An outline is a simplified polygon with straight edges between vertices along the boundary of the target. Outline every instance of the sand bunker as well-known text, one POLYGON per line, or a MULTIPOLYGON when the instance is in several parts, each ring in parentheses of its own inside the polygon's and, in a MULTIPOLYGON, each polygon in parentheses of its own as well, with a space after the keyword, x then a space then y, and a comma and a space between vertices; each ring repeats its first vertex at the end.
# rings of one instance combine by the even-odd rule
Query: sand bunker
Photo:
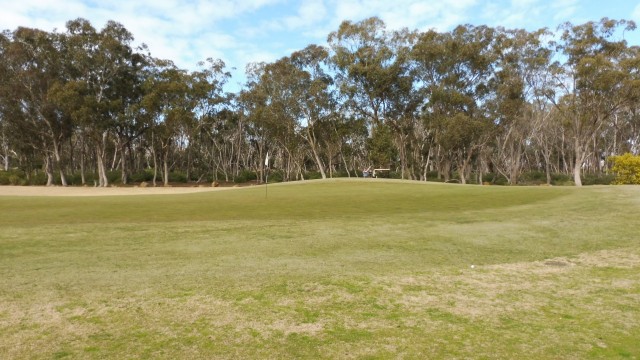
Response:
POLYGON ((50 187, 42 186, 0 186, 0 196, 113 196, 136 195, 167 194, 180 194, 215 191, 234 189, 234 187, 145 187, 108 187, 104 188, 96 187, 68 187, 54 186, 50 187))

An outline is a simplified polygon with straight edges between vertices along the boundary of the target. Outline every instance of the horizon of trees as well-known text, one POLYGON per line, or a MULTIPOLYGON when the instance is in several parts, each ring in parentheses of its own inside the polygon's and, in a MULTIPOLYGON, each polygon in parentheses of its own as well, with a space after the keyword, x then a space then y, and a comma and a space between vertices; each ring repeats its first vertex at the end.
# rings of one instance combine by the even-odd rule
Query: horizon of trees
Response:
POLYGON ((19 169, 29 176, 46 173, 46 184, 68 185, 72 174, 83 184, 110 185, 109 174, 118 170, 120 184, 130 183, 133 175, 142 172, 153 173, 152 181, 168 185, 171 173, 181 173, 189 181, 230 181, 247 171, 265 179, 265 155, 270 153, 272 171, 277 170, 284 181, 302 179, 311 171, 322 177, 357 176, 367 167, 391 168, 403 179, 427 180, 431 173, 443 181, 481 182, 490 174, 505 176, 509 184, 517 184, 524 172, 543 171, 549 184, 553 173, 569 174, 579 187, 585 174, 602 174, 610 170, 606 158, 625 153, 640 154, 640 48, 620 38, 625 31, 635 30, 635 22, 608 19, 576 25, 565 22, 555 32, 545 29, 535 31, 464 25, 449 31, 387 30, 381 19, 374 17, 357 22, 345 21, 328 36, 327 47, 311 45, 271 63, 253 63, 246 67, 247 81, 237 93, 223 91, 231 76, 222 60, 207 59, 194 71, 182 70, 169 60, 153 58, 145 46, 133 48, 133 35, 119 23, 110 21, 99 31, 82 17, 68 22, 63 33, 22 27, 0 33, 0 165, 2 170, 19 169))

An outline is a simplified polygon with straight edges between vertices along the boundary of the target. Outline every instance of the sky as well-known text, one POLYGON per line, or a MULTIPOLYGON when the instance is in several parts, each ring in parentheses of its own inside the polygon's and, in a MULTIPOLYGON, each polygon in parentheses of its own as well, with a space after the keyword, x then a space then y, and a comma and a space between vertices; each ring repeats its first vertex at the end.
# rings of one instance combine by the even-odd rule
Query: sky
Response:
MULTIPOLYGON (((134 44, 146 43, 152 56, 171 60, 182 69, 196 70, 198 62, 211 58, 223 60, 232 72, 231 84, 237 86, 244 81, 244 71, 247 64, 253 62, 271 62, 312 44, 325 45, 328 34, 336 30, 343 20, 357 21, 376 15, 385 22, 388 30, 406 27, 410 29, 448 31, 461 24, 484 25, 533 30, 545 27, 554 30, 565 21, 577 24, 608 18, 632 20, 640 24, 640 0, 297 0, 20 0, 0 0, 0 30, 14 30, 20 26, 63 32, 67 21, 81 17, 88 20, 99 31, 109 19, 119 22, 135 36, 134 44)), ((623 35, 630 45, 640 45, 640 29, 623 35)))

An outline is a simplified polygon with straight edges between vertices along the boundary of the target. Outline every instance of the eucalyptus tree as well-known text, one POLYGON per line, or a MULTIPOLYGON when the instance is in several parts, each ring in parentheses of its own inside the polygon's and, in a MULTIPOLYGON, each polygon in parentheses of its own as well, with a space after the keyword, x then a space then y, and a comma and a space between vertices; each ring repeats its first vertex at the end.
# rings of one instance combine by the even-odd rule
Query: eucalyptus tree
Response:
POLYGON ((189 74, 184 70, 178 68, 169 60, 154 60, 154 69, 148 76, 144 85, 145 95, 141 102, 144 110, 151 118, 151 137, 154 174, 153 183, 156 184, 158 166, 157 161, 160 157, 162 169, 162 180, 165 187, 169 185, 170 160, 179 145, 185 145, 184 137, 195 121, 195 104, 190 94, 189 81, 189 74))
POLYGON ((627 76, 621 89, 623 94, 628 100, 619 110, 609 117, 608 122, 605 127, 605 132, 602 137, 606 142, 603 147, 607 156, 623 154, 627 152, 634 154, 640 154, 640 46, 632 46, 627 49, 627 53, 622 61, 620 61, 620 65, 627 76))
POLYGON ((246 69, 247 81, 243 88, 238 95, 238 111, 241 121, 246 124, 246 135, 249 146, 246 150, 244 156, 245 159, 244 164, 248 167, 255 169, 260 176, 261 181, 265 179, 265 162, 266 154, 271 150, 273 155, 273 144, 269 143, 268 128, 269 118, 268 103, 268 95, 261 83, 261 76, 267 63, 250 63, 246 69))
POLYGON ((59 34, 46 32, 42 30, 20 27, 4 40, 3 72, 7 82, 3 84, 4 112, 12 110, 10 115, 5 117, 5 121, 12 121, 16 130, 20 131, 21 139, 28 142, 35 150, 41 154, 47 176, 47 185, 52 185, 54 180, 54 167, 58 170, 62 185, 67 185, 62 158, 62 147, 71 134, 72 128, 70 117, 60 109, 55 99, 55 92, 64 82, 66 78, 61 65, 62 57, 59 34))
POLYGON ((224 93, 223 88, 231 76, 227 70, 223 61, 210 58, 203 62, 199 62, 200 70, 192 72, 190 88, 194 104, 194 111, 196 118, 196 124, 190 135, 190 142, 187 165, 187 178, 194 161, 191 157, 196 157, 195 162, 201 162, 202 170, 206 173, 205 168, 209 168, 216 181, 219 170, 223 173, 227 182, 231 174, 236 175, 238 170, 237 166, 244 142, 244 138, 241 131, 242 127, 232 109, 234 98, 232 94, 224 93))
POLYGON ((298 131, 299 127, 299 120, 304 117, 303 101, 308 83, 303 80, 309 75, 296 68, 289 57, 285 57, 275 62, 265 65, 260 76, 258 86, 266 102, 262 116, 269 138, 277 144, 281 154, 280 158, 286 181, 302 172, 305 154, 302 150, 301 137, 298 131))
POLYGON ((483 26, 477 27, 468 25, 460 26, 447 33, 438 33, 434 31, 428 31, 422 34, 413 48, 412 56, 417 63, 417 71, 426 101, 422 109, 423 117, 427 127, 433 129, 433 138, 438 146, 435 156, 441 173, 449 180, 452 165, 456 164, 461 182, 465 183, 470 173, 473 156, 487 143, 492 124, 484 105, 491 93, 488 82, 492 74, 495 55, 491 47, 495 37, 494 29, 483 26))
POLYGON ((68 53, 68 67, 71 80, 61 88, 59 96, 79 128, 79 136, 85 137, 94 149, 99 182, 99 186, 108 186, 107 167, 107 154, 109 150, 116 152, 114 136, 120 135, 120 146, 126 146, 128 137, 138 137, 145 125, 135 124, 136 118, 134 107, 139 98, 139 72, 144 62, 141 55, 134 53, 131 44, 133 40, 132 34, 117 22, 109 21, 99 32, 86 20, 80 18, 67 23, 66 45, 68 53))
POLYGON ((296 86, 300 112, 300 117, 296 122, 302 137, 306 140, 317 168, 323 179, 327 177, 326 172, 327 166, 332 172, 332 156, 321 148, 321 138, 325 138, 329 143, 335 134, 332 130, 331 123, 336 121, 337 104, 333 87, 333 78, 329 75, 327 66, 329 59, 329 54, 326 48, 315 45, 309 45, 305 49, 292 53, 290 60, 295 70, 290 74, 298 85, 296 86))
POLYGON ((496 169, 507 178, 509 184, 516 184, 523 166, 525 151, 532 141, 534 125, 542 125, 541 121, 536 122, 536 117, 546 115, 544 108, 546 101, 539 96, 547 90, 547 82, 543 81, 549 64, 551 51, 542 45, 542 40, 549 33, 544 29, 533 32, 522 30, 506 30, 502 28, 498 28, 493 48, 496 54, 494 75, 489 83, 492 89, 492 98, 487 103, 492 111, 492 116, 496 125, 494 137, 495 141, 492 162, 496 169))
POLYGON ((10 76, 7 52, 10 44, 9 38, 10 34, 7 32, 2 32, 0 35, 0 151, 0 157, 2 160, 2 167, 4 171, 8 171, 10 166, 11 151, 10 140, 8 135, 9 127, 8 121, 6 119, 10 114, 10 110, 11 105, 8 100, 9 88, 10 76))
POLYGON ((139 138, 150 128, 150 118, 141 105, 141 102, 144 96, 144 82, 149 73, 149 62, 147 57, 139 53, 133 52, 127 61, 123 64, 118 75, 118 81, 113 81, 114 93, 114 97, 118 98, 117 104, 119 108, 114 114, 112 129, 115 138, 116 152, 120 157, 121 180, 122 184, 127 184, 133 164, 133 158, 137 149, 134 149, 134 145, 139 138))
MULTIPOLYGON (((408 51, 416 35, 406 30, 391 32, 386 31, 384 22, 375 16, 356 23, 344 21, 337 30, 329 35, 328 41, 333 53, 331 60, 335 70, 338 88, 345 98, 345 110, 355 118, 361 118, 365 120, 372 136, 377 132, 376 128, 382 126, 391 127, 397 140, 397 147, 401 148, 401 167, 404 175, 406 167, 406 153, 404 149, 407 127, 404 122, 412 122, 418 103, 413 96, 413 77, 410 73, 408 51)), ((396 159, 376 159, 387 164, 396 159)), ((386 152, 390 154, 395 150, 390 149, 386 152)), ((381 130, 377 133, 382 134, 386 130, 381 130)))
POLYGON ((391 84, 390 92, 386 106, 386 122, 391 128, 398 154, 401 176, 403 178, 418 179, 416 169, 421 167, 420 163, 423 159, 420 151, 414 152, 411 148, 420 148, 425 139, 424 133, 420 131, 420 124, 419 109, 424 99, 416 87, 420 85, 416 79, 417 67, 411 58, 411 50, 417 40, 417 32, 404 29, 392 32, 391 44, 395 57, 393 66, 396 74, 395 80, 391 84))
POLYGON ((563 56, 563 61, 557 61, 551 69, 557 80, 557 91, 549 95, 549 99, 554 102, 570 134, 573 154, 573 175, 576 186, 582 186, 581 172, 591 152, 600 153, 602 149, 595 148, 603 128, 614 114, 624 107, 628 101, 626 85, 631 85, 626 82, 628 74, 622 65, 624 59, 629 55, 626 40, 617 40, 616 32, 635 30, 635 23, 604 18, 598 22, 590 22, 580 25, 566 23, 561 27, 562 33, 556 48, 563 56))

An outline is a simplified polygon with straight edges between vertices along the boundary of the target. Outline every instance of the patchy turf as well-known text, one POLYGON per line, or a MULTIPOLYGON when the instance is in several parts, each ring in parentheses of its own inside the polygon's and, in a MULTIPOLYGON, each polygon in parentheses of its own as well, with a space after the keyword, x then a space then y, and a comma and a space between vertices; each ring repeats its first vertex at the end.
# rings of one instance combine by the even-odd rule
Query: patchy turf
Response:
POLYGON ((83 197, 0 197, 0 353, 9 358, 457 358, 639 358, 640 311, 640 240, 637 229, 640 189, 633 187, 552 188, 544 187, 487 187, 362 180, 358 181, 319 181, 269 186, 267 198, 263 186, 232 191, 174 195, 83 197))

